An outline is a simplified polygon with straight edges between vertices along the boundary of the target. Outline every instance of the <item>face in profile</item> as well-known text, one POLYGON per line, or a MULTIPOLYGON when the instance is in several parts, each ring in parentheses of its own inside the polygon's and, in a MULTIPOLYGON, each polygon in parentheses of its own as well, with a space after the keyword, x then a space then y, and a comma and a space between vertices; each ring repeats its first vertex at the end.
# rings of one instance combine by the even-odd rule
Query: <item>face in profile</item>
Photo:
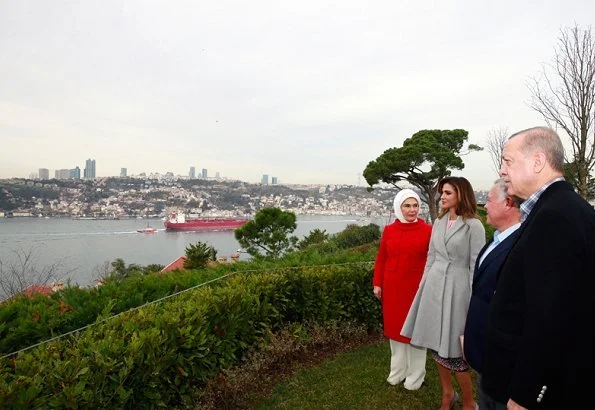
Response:
POLYGON ((502 163, 500 171, 500 176, 504 179, 506 188, 507 194, 512 196, 516 196, 524 200, 532 193, 530 188, 534 173, 532 167, 532 155, 525 155, 525 153, 521 150, 524 136, 520 135, 509 140, 504 146, 502 158, 502 163))
POLYGON ((458 195, 456 190, 453 185, 449 184, 450 183, 446 183, 442 186, 441 197, 440 195, 441 205, 443 209, 447 209, 445 208, 451 209, 455 208, 458 204, 458 195))
POLYGON ((419 206, 418 201, 414 198, 408 198, 401 204, 400 209, 405 221, 409 222, 413 222, 417 219, 419 212, 419 206))
POLYGON ((489 192, 485 206, 487 218, 486 219, 487 223, 493 227, 498 228, 500 220, 506 211, 506 199, 500 201, 500 193, 498 187, 493 187, 489 192))

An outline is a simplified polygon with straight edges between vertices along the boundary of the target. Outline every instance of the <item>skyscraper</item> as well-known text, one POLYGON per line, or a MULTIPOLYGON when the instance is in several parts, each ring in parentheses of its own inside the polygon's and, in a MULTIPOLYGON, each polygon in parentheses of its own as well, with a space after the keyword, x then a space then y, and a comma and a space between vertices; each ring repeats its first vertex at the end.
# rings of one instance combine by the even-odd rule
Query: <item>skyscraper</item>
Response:
POLYGON ((127 177, 127 168, 122 167, 120 173, 120 177, 127 177))
POLYGON ((39 168, 38 176, 40 180, 49 180, 49 170, 45 168, 39 168))
POLYGON ((203 168, 202 171, 202 177, 203 179, 207 179, 208 177, 207 173, 207 169, 203 168))
POLYGON ((70 170, 68 169, 58 169, 60 170, 55 170, 55 179, 60 180, 66 180, 70 178, 70 170))
POLYGON ((271 185, 277 185, 278 182, 277 177, 274 176, 270 179, 272 179, 271 183, 273 184, 271 185))
POLYGON ((189 178, 191 179, 195 179, 196 177, 196 168, 194 167, 190 167, 189 174, 189 178))
POLYGON ((269 180, 269 176, 267 174, 263 174, 261 182, 262 185, 268 185, 269 183, 268 178, 269 180))
POLYGON ((75 168, 71 169, 70 170, 70 179, 73 179, 78 180, 81 178, 81 174, 80 169, 77 165, 75 168))
POLYGON ((85 164, 84 175, 84 179, 91 180, 95 179, 96 175, 96 163, 94 159, 88 159, 85 164))

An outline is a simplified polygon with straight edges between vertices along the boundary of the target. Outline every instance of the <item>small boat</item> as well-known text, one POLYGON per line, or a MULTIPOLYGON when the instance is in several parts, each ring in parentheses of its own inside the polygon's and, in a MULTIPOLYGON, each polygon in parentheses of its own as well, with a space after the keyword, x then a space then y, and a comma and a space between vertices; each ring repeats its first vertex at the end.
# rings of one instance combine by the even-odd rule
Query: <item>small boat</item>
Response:
POLYGON ((140 233, 156 233, 157 231, 157 229, 149 227, 145 227, 147 228, 138 229, 137 232, 140 233))

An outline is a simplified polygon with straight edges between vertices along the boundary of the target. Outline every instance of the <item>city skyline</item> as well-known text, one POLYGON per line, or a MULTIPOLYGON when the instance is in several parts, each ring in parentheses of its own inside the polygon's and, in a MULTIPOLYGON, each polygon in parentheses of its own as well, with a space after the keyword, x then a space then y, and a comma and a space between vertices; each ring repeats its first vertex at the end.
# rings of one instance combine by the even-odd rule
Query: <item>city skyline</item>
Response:
MULTIPOLYGON (((27 1, 0 3, 0 52, 2 56, 0 96, 0 178, 27 177, 41 168, 54 170, 71 169, 90 155, 97 161, 97 177, 118 176, 124 166, 129 174, 160 172, 188 176, 190 166, 201 176, 203 168, 231 179, 258 182, 264 173, 277 176, 285 183, 367 185, 361 174, 368 163, 422 129, 464 129, 469 131, 469 142, 485 147, 488 132, 504 127, 513 132, 545 122, 529 105, 531 95, 526 83, 552 61, 561 28, 576 25, 586 28, 595 20, 595 4, 582 0, 546 0, 538 6, 506 0, 494 3, 447 0, 440 2, 338 1, 268 2, 172 3, 158 0, 149 5, 139 0, 72 3, 50 3, 27 1)), ((465 169, 452 174, 466 176, 476 189, 488 189, 497 176, 490 164, 489 154, 486 150, 464 156, 465 169)))

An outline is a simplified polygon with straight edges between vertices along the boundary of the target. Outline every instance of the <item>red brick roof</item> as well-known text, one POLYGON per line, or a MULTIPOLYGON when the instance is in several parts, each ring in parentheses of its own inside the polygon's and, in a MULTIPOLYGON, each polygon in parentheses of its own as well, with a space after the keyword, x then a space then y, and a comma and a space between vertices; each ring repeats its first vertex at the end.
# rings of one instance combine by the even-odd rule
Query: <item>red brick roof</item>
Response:
POLYGON ((46 296, 54 292, 52 286, 46 285, 31 285, 22 292, 24 294, 27 296, 31 297, 35 294, 40 294, 46 296))
POLYGON ((160 271, 160 273, 163 273, 175 270, 184 270, 184 262, 185 262, 187 258, 185 256, 181 256, 172 262, 160 271))

